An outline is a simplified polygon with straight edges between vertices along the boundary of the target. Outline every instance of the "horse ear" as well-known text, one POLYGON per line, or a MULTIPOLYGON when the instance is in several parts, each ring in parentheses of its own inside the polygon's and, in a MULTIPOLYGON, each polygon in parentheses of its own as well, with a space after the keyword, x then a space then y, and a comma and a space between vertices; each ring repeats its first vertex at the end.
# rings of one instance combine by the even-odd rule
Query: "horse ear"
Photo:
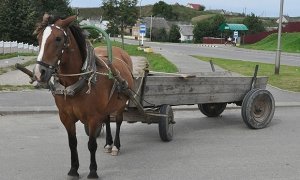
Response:
POLYGON ((77 16, 75 15, 73 16, 71 16, 63 20, 59 20, 58 19, 57 24, 63 27, 66 27, 70 25, 71 23, 77 19, 77 16))
POLYGON ((48 23, 50 16, 46 11, 43 16, 43 18, 42 22, 45 23, 47 22, 48 23))

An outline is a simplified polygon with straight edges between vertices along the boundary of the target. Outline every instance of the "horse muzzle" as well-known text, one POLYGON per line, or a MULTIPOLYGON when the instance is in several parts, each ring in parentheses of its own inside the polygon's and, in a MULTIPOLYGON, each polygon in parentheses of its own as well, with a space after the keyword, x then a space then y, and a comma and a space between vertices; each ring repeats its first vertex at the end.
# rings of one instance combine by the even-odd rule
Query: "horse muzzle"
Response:
POLYGON ((47 67, 40 64, 36 64, 33 70, 34 76, 34 77, 38 82, 43 83, 47 83, 50 79, 53 74, 54 74, 55 70, 52 68, 47 67))

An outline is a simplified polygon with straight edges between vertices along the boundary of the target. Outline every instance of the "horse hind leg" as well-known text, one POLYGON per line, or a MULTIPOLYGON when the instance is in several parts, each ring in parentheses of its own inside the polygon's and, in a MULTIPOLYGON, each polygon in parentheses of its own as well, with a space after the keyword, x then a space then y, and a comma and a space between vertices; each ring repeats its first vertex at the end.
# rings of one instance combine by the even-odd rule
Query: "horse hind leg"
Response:
POLYGON ((113 140, 111 131, 110 122, 110 116, 107 116, 107 119, 105 120, 106 134, 106 143, 104 147, 104 152, 109 153, 113 152, 112 151, 113 140))
POLYGON ((117 115, 116 118, 116 132, 114 142, 114 146, 113 144, 111 155, 114 156, 118 156, 118 153, 119 155, 121 145, 120 140, 120 129, 123 119, 123 114, 121 113, 117 115))

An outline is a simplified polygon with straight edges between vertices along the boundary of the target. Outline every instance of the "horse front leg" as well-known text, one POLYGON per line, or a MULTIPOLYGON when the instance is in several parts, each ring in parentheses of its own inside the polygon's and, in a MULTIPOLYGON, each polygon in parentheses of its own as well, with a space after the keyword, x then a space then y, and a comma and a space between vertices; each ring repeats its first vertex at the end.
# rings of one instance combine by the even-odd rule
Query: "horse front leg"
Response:
POLYGON ((123 115, 124 114, 120 113, 116 116, 116 130, 114 142, 114 146, 113 144, 111 155, 113 156, 117 156, 119 153, 121 145, 120 140, 120 130, 123 119, 123 115))
MULTIPOLYGON (((79 177, 78 171, 79 167, 79 162, 77 148, 77 143, 76 132, 75 134, 71 132, 68 132, 69 147, 71 152, 71 167, 69 172, 68 173, 69 176, 75 177, 79 177)), ((74 125, 75 127, 75 124, 74 125)))
POLYGON ((71 153, 71 167, 69 172, 68 173, 69 176, 75 177, 79 177, 78 171, 79 167, 79 162, 77 149, 77 145, 76 128, 75 123, 66 123, 71 121, 62 121, 68 133, 69 146, 71 153))
POLYGON ((97 169, 97 164, 95 154, 96 156, 97 145, 96 138, 97 122, 96 120, 93 120, 89 121, 89 135, 88 148, 90 152, 90 168, 89 166, 90 172, 88 176, 89 179, 94 179, 98 178, 97 169))

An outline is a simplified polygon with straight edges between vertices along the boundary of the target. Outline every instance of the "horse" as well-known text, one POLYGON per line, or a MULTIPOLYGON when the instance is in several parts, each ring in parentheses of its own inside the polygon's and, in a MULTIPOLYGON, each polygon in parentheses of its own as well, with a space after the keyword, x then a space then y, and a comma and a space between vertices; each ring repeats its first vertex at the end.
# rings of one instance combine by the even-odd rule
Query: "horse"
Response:
POLYGON ((88 178, 98 178, 95 154, 97 149, 96 134, 97 129, 104 123, 106 127, 106 140, 105 151, 117 156, 121 146, 119 134, 121 125, 123 120, 123 112, 129 97, 125 90, 133 88, 132 63, 130 56, 122 49, 115 47, 112 49, 114 60, 110 63, 107 57, 108 52, 106 47, 100 47, 93 49, 86 39, 83 30, 79 27, 71 23, 76 20, 76 16, 70 16, 64 19, 60 18, 53 19, 51 15, 45 14, 42 21, 35 31, 40 46, 40 50, 37 59, 33 72, 34 76, 38 83, 49 84, 57 107, 59 111, 59 117, 67 132, 70 151, 71 153, 71 167, 67 175, 74 177, 79 177, 78 171, 79 163, 77 148, 76 128, 75 123, 79 121, 88 126, 89 133, 88 148, 90 152, 90 162, 88 178), (113 140, 110 127, 110 115, 115 114, 116 128, 115 139, 113 140), (120 83, 117 79, 123 79, 124 81, 120 83))

